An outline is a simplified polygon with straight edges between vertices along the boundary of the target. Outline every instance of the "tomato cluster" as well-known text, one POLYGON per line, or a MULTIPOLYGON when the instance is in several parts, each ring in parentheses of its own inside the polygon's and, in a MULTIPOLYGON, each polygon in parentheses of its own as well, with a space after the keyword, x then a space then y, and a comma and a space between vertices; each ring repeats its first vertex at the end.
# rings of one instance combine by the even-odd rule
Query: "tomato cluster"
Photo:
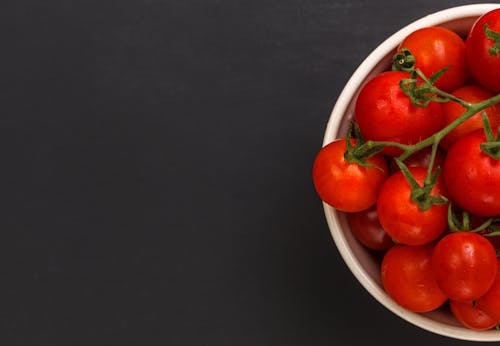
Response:
POLYGON ((387 294, 400 305, 414 312, 428 312, 448 305, 455 318, 466 327, 478 330, 490 329, 500 324, 500 264, 497 258, 500 242, 495 236, 500 228, 500 137, 497 132, 500 122, 500 8, 481 15, 464 38, 444 27, 426 27, 413 32, 401 42, 395 55, 393 69, 379 73, 363 85, 355 101, 353 126, 346 137, 337 139, 323 147, 316 156, 313 168, 313 182, 319 197, 326 203, 347 215, 353 233, 362 245, 381 254, 381 279, 387 294))

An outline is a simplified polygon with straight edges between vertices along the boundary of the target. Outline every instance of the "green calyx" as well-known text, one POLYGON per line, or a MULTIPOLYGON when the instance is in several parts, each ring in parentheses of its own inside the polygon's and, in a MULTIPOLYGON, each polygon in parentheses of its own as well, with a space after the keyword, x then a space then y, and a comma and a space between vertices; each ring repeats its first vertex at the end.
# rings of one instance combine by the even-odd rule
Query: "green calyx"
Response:
POLYGON ((404 94, 409 97, 412 104, 417 107, 425 107, 431 102, 447 102, 451 100, 450 95, 443 92, 434 86, 434 83, 448 70, 449 66, 443 68, 436 72, 428 78, 417 68, 415 66, 416 60, 409 49, 403 48, 393 56, 392 71, 401 71, 410 73, 410 77, 406 79, 401 80, 400 86, 404 94))
POLYGON ((448 67, 445 67, 428 78, 418 69, 415 69, 411 74, 410 78, 401 80, 400 87, 405 95, 409 97, 412 104, 417 107, 427 107, 432 102, 438 102, 442 103, 450 101, 450 95, 443 92, 435 87, 434 84, 441 75, 447 71, 448 67))
POLYGON ((492 23, 485 23, 483 29, 486 37, 494 41, 494 43, 489 49, 489 54, 492 55, 496 56, 500 55, 500 33, 494 31, 488 28, 488 26, 492 23))
POLYGON ((344 153, 344 157, 347 162, 355 163, 361 166, 368 168, 372 168, 383 169, 378 166, 367 162, 367 159, 373 156, 383 150, 384 145, 371 145, 371 143, 366 143, 357 124, 353 122, 347 135, 346 142, 346 152, 344 153), (353 137, 353 135, 356 140, 355 146, 350 142, 353 137))
POLYGON ((486 142, 481 143, 480 146, 481 151, 492 158, 496 160, 500 160, 500 135, 497 130, 497 135, 495 136, 491 127, 488 116, 485 112, 480 113, 482 116, 485 134, 486 142))
POLYGON ((441 196, 436 196, 431 194, 432 189, 435 187, 439 173, 439 168, 428 178, 430 179, 425 179, 424 184, 420 185, 413 176, 406 165, 399 159, 395 158, 394 160, 398 166, 408 182, 411 188, 411 192, 410 197, 413 202, 417 204, 420 210, 424 211, 430 209, 434 205, 442 205, 448 203, 448 201, 445 197, 441 196))
POLYGON ((392 70, 395 71, 413 72, 415 68, 414 66, 416 61, 415 57, 411 54, 410 50, 403 48, 393 56, 393 59, 392 70))

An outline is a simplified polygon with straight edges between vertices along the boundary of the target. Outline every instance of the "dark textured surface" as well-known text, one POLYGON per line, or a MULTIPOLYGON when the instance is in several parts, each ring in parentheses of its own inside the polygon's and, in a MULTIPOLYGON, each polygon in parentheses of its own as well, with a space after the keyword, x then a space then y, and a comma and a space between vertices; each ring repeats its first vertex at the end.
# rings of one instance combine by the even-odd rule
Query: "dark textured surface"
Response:
POLYGON ((351 74, 369 52, 402 26, 428 13, 471 1, 255 1, 82 0, 6 1, 0 4, 0 36, 2 44, 0 90, 1 217, 0 266, 0 342, 5 345, 242 345, 469 345, 417 329, 387 311, 366 292, 347 269, 331 239, 320 203, 311 184, 312 159, 321 145, 325 125, 334 102, 351 74))

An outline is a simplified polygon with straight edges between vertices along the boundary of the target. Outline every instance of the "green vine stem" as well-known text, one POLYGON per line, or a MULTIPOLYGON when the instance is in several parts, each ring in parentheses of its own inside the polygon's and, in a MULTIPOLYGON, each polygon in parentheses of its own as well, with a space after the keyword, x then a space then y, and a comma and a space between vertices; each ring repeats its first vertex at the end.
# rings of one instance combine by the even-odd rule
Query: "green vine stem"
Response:
MULTIPOLYGON (((498 219, 492 218, 488 218, 481 224, 473 229, 471 229, 471 222, 470 215, 467 211, 463 210, 462 213, 462 219, 460 220, 453 212, 452 203, 448 203, 448 226, 452 232, 460 232, 465 231, 475 233, 481 232, 493 226, 491 225, 498 219)), ((488 236, 492 236, 492 233, 486 233, 482 235, 488 236)))
MULTIPOLYGON (((351 148, 348 159, 362 162, 367 158, 379 152, 386 146, 400 148, 403 152, 396 160, 397 164, 403 171, 412 189, 412 200, 417 203, 422 210, 429 209, 429 203, 422 203, 423 197, 430 198, 430 191, 436 182, 437 176, 432 170, 440 141, 458 126, 479 112, 483 112, 483 120, 485 124, 485 131, 492 131, 488 126, 487 119, 483 111, 494 104, 500 103, 500 93, 486 100, 472 104, 461 99, 434 86, 434 82, 448 69, 445 67, 428 78, 415 66, 415 59, 409 50, 403 49, 393 57, 393 69, 409 72, 410 78, 401 80, 400 85, 403 92, 407 95, 414 106, 419 107, 425 107, 431 102, 456 102, 465 108, 464 113, 452 122, 437 132, 415 144, 404 144, 387 141, 361 141, 355 148, 351 148), (424 192, 427 196, 417 193, 420 187, 415 186, 415 180, 405 167, 403 161, 418 151, 432 145, 430 162, 421 192, 424 192)), ((494 140, 482 146, 495 147, 489 151, 496 150, 500 160, 500 135, 494 140)), ((443 204, 442 198, 434 198, 430 204, 443 204)), ((495 155, 490 155, 495 159, 495 155)), ((483 152, 486 149, 482 147, 483 152)))
POLYGON ((461 116, 443 128, 439 131, 417 143, 410 145, 387 141, 376 141, 368 140, 357 149, 368 151, 375 148, 389 146, 400 148, 404 151, 398 158, 401 162, 416 152, 428 146, 434 145, 433 151, 437 151, 437 146, 441 140, 443 138, 454 129, 477 113, 495 104, 500 102, 500 94, 499 94, 491 98, 474 104, 468 104, 467 109, 461 116))
MULTIPOLYGON (((378 141, 367 141, 355 150, 366 152, 379 152, 383 147, 388 146, 396 147, 402 149, 403 153, 396 160, 402 163, 402 162, 416 152, 431 145, 432 147, 432 152, 425 180, 424 179, 423 190, 430 192, 436 180, 432 173, 432 169, 435 159, 439 143, 445 136, 458 126, 477 113, 495 104, 500 102, 500 94, 499 94, 491 98, 475 104, 468 104, 464 113, 458 118, 439 131, 419 142, 412 145, 408 145, 394 142, 378 141)), ((429 205, 425 203, 421 203, 417 198, 412 198, 413 201, 418 204, 421 210, 425 210, 429 208, 429 205)), ((410 179, 408 179, 408 174, 406 176, 411 185, 410 179)), ((440 203, 432 203, 436 205, 440 203)))
MULTIPOLYGON (((467 109, 473 105, 449 93, 443 91, 433 85, 435 78, 432 80, 428 79, 419 69, 415 69, 415 74, 419 77, 425 82, 428 89, 428 93, 437 95, 442 98, 431 97, 430 100, 438 102, 444 102, 453 101, 458 103, 467 109)), ((433 77, 440 76, 441 72, 445 73, 445 69, 437 72, 433 77)))

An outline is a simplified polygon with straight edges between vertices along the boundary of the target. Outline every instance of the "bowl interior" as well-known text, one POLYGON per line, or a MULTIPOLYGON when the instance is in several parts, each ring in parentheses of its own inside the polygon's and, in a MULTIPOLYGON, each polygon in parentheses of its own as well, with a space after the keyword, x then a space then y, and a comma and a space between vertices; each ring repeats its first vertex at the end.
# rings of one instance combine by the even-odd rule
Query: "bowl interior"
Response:
MULTIPOLYGON (((500 341, 500 332, 495 330, 487 331, 474 331, 461 326, 452 316, 447 307, 425 314, 419 314, 408 311, 397 305, 385 292, 381 284, 380 271, 381 255, 362 246, 352 234, 345 214, 337 211, 324 203, 325 215, 333 238, 340 253, 346 263, 355 276, 374 298, 390 310, 405 320, 423 329, 442 335, 458 339, 478 341, 500 341)), ((375 75, 390 68, 391 62, 399 42, 410 33, 419 28, 436 25, 447 27, 465 38, 469 29, 480 15, 500 6, 500 4, 477 4, 451 8, 427 16, 408 25, 387 39, 370 54, 357 69, 339 96, 331 114, 324 137, 323 146, 337 138, 344 137, 353 115, 356 96, 364 84, 375 75)))

